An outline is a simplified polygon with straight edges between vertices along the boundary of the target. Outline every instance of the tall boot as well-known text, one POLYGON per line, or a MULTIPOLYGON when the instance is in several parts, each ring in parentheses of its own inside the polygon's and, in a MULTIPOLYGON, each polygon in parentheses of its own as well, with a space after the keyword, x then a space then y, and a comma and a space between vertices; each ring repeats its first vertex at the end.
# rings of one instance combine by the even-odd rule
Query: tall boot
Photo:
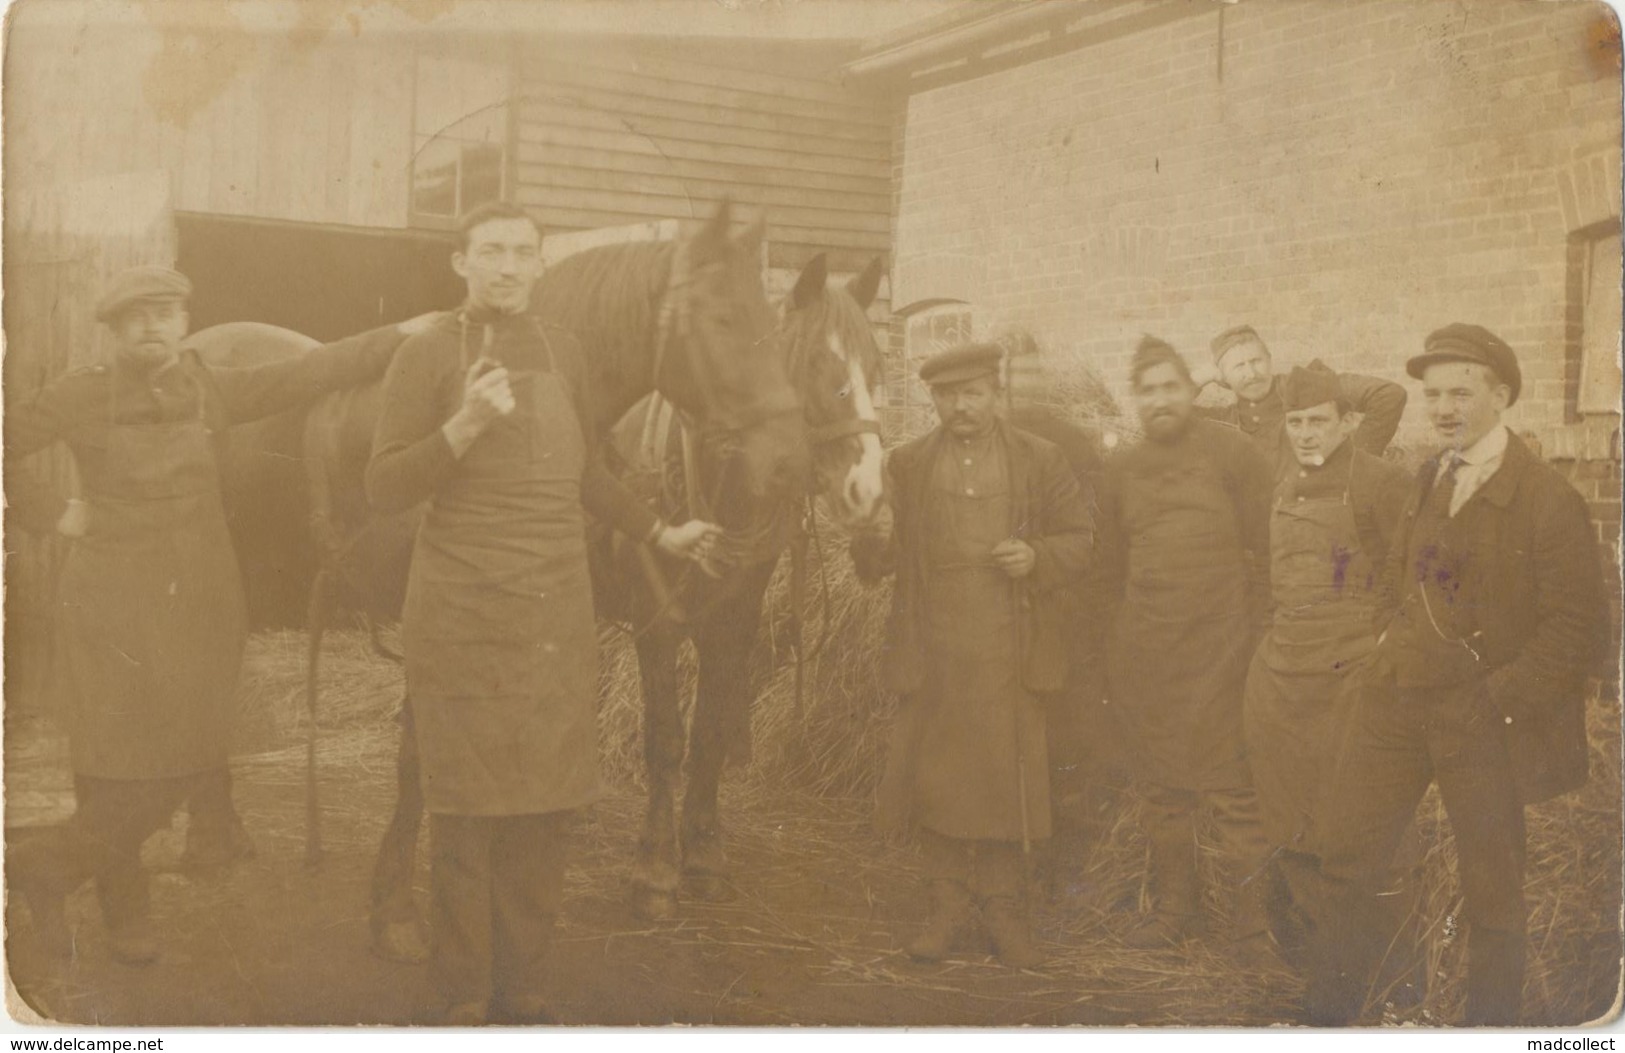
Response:
POLYGON ((930 893, 932 901, 932 913, 923 930, 905 949, 911 957, 924 961, 939 961, 945 959, 953 950, 971 920, 972 897, 970 891, 963 882, 949 878, 937 878, 930 881, 930 893))
POLYGON ((1278 961, 1271 935, 1271 917, 1274 900, 1273 868, 1267 868, 1244 879, 1237 889, 1229 934, 1229 953, 1238 965, 1252 969, 1272 968, 1278 961))
POLYGON ((975 860, 975 893, 980 902, 983 925, 992 939, 997 956, 1004 965, 1019 969, 1034 968, 1044 960, 1044 956, 1033 940, 1026 891, 1026 859, 1019 846, 1010 843, 985 841, 978 844, 975 860))
POLYGON ((1509 932, 1470 924, 1468 935, 1468 961, 1467 994, 1464 1023, 1470 1027, 1515 1027, 1520 1020, 1526 952, 1526 937, 1522 931, 1509 932))
POLYGON ((1148 864, 1154 908, 1125 936, 1124 943, 1134 949, 1164 949, 1200 934, 1200 889, 1195 838, 1190 811, 1179 814, 1148 806, 1144 820, 1149 841, 1148 864))

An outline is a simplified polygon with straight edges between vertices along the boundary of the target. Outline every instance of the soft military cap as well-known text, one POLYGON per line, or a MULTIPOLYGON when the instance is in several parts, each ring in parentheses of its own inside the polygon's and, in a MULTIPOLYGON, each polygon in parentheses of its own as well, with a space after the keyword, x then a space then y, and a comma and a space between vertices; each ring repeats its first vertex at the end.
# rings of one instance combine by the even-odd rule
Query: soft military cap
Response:
POLYGON ((1002 346, 992 343, 972 343, 958 346, 939 353, 926 360, 919 369, 919 375, 922 381, 933 387, 958 383, 998 372, 1003 353, 1002 346))
POLYGON ((1427 367, 1440 362, 1456 361, 1476 363, 1488 367, 1510 390, 1509 406, 1516 402, 1521 390, 1521 372, 1515 352, 1506 342, 1484 327, 1465 323, 1453 323, 1429 334, 1424 343, 1424 352, 1409 359, 1405 368, 1411 377, 1421 379, 1427 367))
POLYGON ((1262 339, 1252 327, 1244 324, 1223 331, 1212 340, 1210 347, 1213 364, 1218 365, 1230 350, 1247 343, 1257 343, 1260 347, 1264 347, 1262 339))
POLYGON ((1328 369, 1297 366, 1283 379, 1280 390, 1285 412, 1303 411, 1326 403, 1340 401, 1345 398, 1338 375, 1328 369))
POLYGON ((170 268, 158 266, 137 266, 120 272, 112 278, 97 305, 95 314, 98 321, 108 322, 130 305, 140 302, 186 301, 192 292, 191 282, 181 273, 170 268))

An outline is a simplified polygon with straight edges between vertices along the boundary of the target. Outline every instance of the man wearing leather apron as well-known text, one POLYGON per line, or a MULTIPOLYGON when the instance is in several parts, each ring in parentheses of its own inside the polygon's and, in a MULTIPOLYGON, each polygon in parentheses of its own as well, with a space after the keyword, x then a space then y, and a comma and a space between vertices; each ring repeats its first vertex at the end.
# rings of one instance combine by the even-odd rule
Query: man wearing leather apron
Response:
POLYGON ((72 540, 60 579, 55 616, 57 672, 62 677, 77 808, 72 819, 11 848, 12 886, 28 904, 46 959, 60 961, 76 952, 63 909, 66 896, 94 876, 112 956, 128 965, 152 962, 161 952, 149 921, 148 882, 140 860, 141 844, 191 798, 193 825, 214 825, 216 840, 230 836, 228 755, 246 627, 241 580, 222 505, 217 457, 226 428, 310 403, 328 391, 365 383, 380 376, 412 323, 374 330, 292 359, 249 369, 207 367, 184 344, 190 281, 167 267, 136 267, 116 275, 97 306, 97 317, 114 331, 114 361, 67 374, 6 415, 7 495, 11 520, 28 530, 55 532, 72 540), (66 499, 15 459, 60 441, 70 447, 83 489, 83 499, 66 499))
POLYGON ((593 419, 582 352, 573 335, 527 312, 540 269, 540 232, 531 216, 513 205, 493 203, 465 216, 452 264, 469 288, 464 306, 405 344, 388 373, 366 481, 369 499, 386 513, 428 502, 414 549, 402 625, 408 696, 431 835, 430 979, 433 1023, 548 1023, 543 973, 560 898, 574 812, 601 796, 597 731, 597 647, 584 532, 584 509, 627 534, 677 556, 703 557, 717 529, 699 521, 668 528, 605 469, 582 422, 593 419))
MULTIPOLYGON (((1348 706, 1347 685, 1375 647, 1380 576, 1410 488, 1404 470, 1357 447, 1353 439, 1361 422, 1336 375, 1327 369, 1298 367, 1279 384, 1286 436, 1295 465, 1277 481, 1270 518, 1272 620, 1249 668, 1243 710, 1247 755, 1261 807, 1265 833, 1300 911, 1308 911, 1315 868, 1309 820, 1332 763, 1348 706)), ((1276 935, 1291 960, 1301 948, 1301 924, 1277 925, 1276 935)))

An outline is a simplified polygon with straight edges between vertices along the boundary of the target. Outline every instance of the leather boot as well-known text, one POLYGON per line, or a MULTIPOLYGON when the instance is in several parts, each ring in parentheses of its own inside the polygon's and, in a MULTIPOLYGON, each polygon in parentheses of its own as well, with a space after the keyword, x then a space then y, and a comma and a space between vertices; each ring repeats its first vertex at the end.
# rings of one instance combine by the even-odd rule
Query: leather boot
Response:
POLYGON ((950 954, 970 919, 971 896, 966 886, 958 881, 938 879, 932 881, 930 886, 933 905, 933 911, 924 929, 905 949, 912 958, 924 961, 941 961, 950 954))
POLYGON ((1270 923, 1272 892, 1267 873, 1258 873, 1238 888, 1229 931, 1229 955, 1241 966, 1251 969, 1265 969, 1274 967, 1279 961, 1271 935, 1270 923))
POLYGON ((999 895, 985 900, 982 910, 982 921, 993 941, 998 958, 1004 965, 1018 969, 1035 968, 1044 961, 1044 956, 1033 940, 1028 915, 1018 899, 999 895))
POLYGON ((1149 843, 1148 864, 1151 889, 1155 906, 1124 938, 1125 946, 1143 950, 1166 949, 1201 934, 1200 890, 1194 834, 1189 818, 1158 821, 1157 814, 1148 810, 1146 825, 1149 843))

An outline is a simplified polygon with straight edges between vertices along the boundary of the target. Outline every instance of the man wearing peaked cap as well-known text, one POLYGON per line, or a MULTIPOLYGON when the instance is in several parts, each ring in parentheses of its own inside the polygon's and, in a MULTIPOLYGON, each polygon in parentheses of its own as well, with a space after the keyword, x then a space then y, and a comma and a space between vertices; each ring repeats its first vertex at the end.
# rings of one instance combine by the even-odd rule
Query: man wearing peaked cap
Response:
POLYGON ((246 633, 240 575, 221 502, 217 454, 227 427, 313 401, 323 393, 379 377, 407 331, 392 325, 256 369, 213 369, 185 346, 190 281, 164 267, 136 267, 115 275, 95 310, 115 338, 112 362, 59 377, 6 415, 6 495, 13 521, 23 529, 70 539, 55 610, 55 652, 63 686, 77 809, 72 818, 13 849, 7 875, 32 916, 39 961, 49 973, 72 951, 62 904, 70 893, 95 876, 113 957, 130 964, 148 964, 160 953, 148 916, 148 881, 140 860, 141 844, 191 799, 187 863, 221 864, 248 849, 230 806, 228 757, 235 694, 246 633), (83 497, 62 496, 20 458, 60 442, 72 452, 83 497), (199 843, 212 844, 212 859, 196 855, 199 843))
POLYGON ((879 793, 877 823, 883 833, 918 835, 933 909, 925 930, 907 946, 910 954, 927 961, 945 958, 978 916, 1005 965, 1031 967, 1042 958, 1031 937, 1024 854, 1051 835, 1045 712, 1040 696, 1063 689, 1070 660, 1067 587, 1081 579, 1091 552, 1093 524, 1072 469, 1056 445, 1010 426, 998 416, 1000 348, 974 343, 936 355, 919 370, 931 391, 940 423, 936 430, 891 452, 897 579, 885 653, 884 678, 902 696, 879 793))
MULTIPOLYGON (((1272 617, 1248 668, 1242 713, 1247 756, 1262 811, 1264 831, 1298 912, 1292 916, 1281 903, 1274 916, 1276 940, 1289 948, 1301 946, 1301 926, 1291 923, 1312 912, 1316 863, 1309 822, 1332 762, 1348 707, 1351 676, 1367 659, 1376 642, 1372 627, 1378 605, 1380 576, 1409 491, 1406 472, 1354 445, 1360 415, 1351 409, 1337 375, 1326 369, 1296 367, 1279 382, 1284 428, 1294 464, 1275 483, 1269 531, 1272 617)), ((1400 906, 1404 896, 1389 896, 1386 901, 1400 906)))
MULTIPOLYGON (((1240 325, 1221 332, 1211 343, 1212 364, 1195 371, 1199 388, 1215 382, 1235 393, 1235 403, 1202 411, 1203 415, 1238 428, 1254 440, 1278 472, 1289 471, 1294 460, 1283 434, 1282 374, 1274 373, 1271 353, 1260 335, 1249 325, 1240 325)), ((1361 424, 1353 438, 1356 446, 1381 457, 1398 428, 1406 402, 1404 387, 1380 378, 1352 373, 1336 374, 1351 408, 1361 413, 1361 424)))
POLYGON ((1524 806, 1580 788, 1587 778, 1586 681, 1604 652, 1608 620, 1596 540, 1582 496, 1501 422, 1522 384, 1516 356, 1505 342, 1481 326, 1456 323, 1433 332, 1406 370, 1422 382, 1425 409, 1444 450, 1421 467, 1391 545, 1378 621, 1382 635, 1365 669, 1345 742, 1317 817, 1322 878, 1330 891, 1316 935, 1305 1006, 1312 1022, 1347 1025, 1365 1002, 1370 972, 1393 936, 1377 898, 1401 837, 1428 786, 1437 781, 1454 834, 1467 923, 1466 1025, 1511 1026, 1520 1020, 1526 953, 1524 806))

